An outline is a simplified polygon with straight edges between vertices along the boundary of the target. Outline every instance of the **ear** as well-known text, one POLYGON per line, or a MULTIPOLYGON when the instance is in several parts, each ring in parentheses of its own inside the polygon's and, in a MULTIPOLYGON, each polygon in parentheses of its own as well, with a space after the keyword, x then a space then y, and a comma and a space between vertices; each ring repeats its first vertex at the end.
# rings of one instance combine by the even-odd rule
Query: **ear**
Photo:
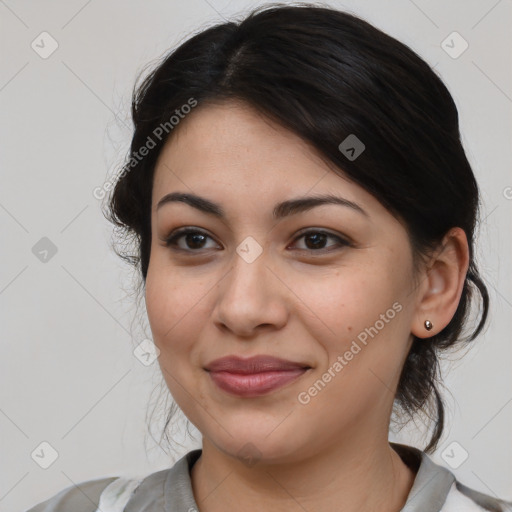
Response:
POLYGON ((428 338, 440 332, 451 320, 458 306, 469 264, 469 252, 467 238, 463 229, 458 226, 448 231, 437 250, 427 264, 424 273, 420 277, 421 281, 417 297, 418 301, 411 329, 412 334, 420 338, 428 338), (433 326, 430 331, 425 328, 425 320, 429 320, 433 326))

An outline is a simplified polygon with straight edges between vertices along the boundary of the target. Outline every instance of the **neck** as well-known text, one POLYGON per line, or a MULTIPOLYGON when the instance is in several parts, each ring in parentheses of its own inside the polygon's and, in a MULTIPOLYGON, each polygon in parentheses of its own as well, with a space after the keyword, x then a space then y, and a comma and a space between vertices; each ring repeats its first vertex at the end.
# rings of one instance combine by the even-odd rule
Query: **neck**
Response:
POLYGON ((252 467, 220 450, 204 438, 202 455, 192 467, 191 476, 194 495, 201 512, 213 512, 229 510, 229 504, 236 503, 238 512, 249 512, 265 510, 286 511, 301 508, 321 512, 359 512, 363 511, 398 512, 404 505, 415 478, 414 472, 407 467, 385 438, 364 443, 350 442, 329 446, 309 457, 297 457, 291 462, 282 463, 260 460, 252 467))

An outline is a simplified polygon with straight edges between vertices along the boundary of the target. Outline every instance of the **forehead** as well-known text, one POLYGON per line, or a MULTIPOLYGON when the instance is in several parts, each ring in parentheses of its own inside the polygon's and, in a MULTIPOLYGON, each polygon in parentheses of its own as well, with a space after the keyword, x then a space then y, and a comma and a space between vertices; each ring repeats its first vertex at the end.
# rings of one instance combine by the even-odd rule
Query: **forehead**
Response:
POLYGON ((173 189, 224 200, 231 197, 248 207, 268 201, 274 203, 286 196, 295 197, 309 193, 341 193, 349 200, 368 203, 378 207, 376 200, 361 187, 344 177, 341 169, 334 170, 334 165, 327 162, 313 146, 245 103, 231 101, 218 104, 206 104, 198 106, 179 123, 163 148, 156 164, 153 187, 153 209, 161 197, 173 189))
POLYGON ((282 162, 290 162, 289 166, 301 164, 294 172, 301 172, 306 166, 310 171, 321 167, 324 173, 327 169, 315 149, 294 133, 284 128, 245 103, 238 101, 230 101, 217 104, 206 104, 198 106, 180 122, 163 148, 155 171, 163 171, 166 166, 161 163, 178 168, 186 168, 191 172, 197 171, 216 170, 217 174, 239 168, 241 164, 251 163, 251 169, 278 168, 284 170, 282 162))

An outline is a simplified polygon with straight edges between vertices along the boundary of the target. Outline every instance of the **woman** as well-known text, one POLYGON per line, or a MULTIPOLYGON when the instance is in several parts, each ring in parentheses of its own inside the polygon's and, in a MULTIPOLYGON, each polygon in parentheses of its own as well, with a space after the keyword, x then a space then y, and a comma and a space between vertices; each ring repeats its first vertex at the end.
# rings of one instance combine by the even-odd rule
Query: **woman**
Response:
POLYGON ((457 110, 449 92, 431 68, 409 48, 355 16, 327 8, 304 5, 258 8, 240 23, 224 23, 195 35, 166 57, 138 88, 133 103, 134 132, 130 157, 118 178, 109 205, 108 218, 135 242, 134 254, 120 253, 140 270, 150 325, 164 379, 176 403, 203 435, 202 449, 189 452, 171 468, 137 479, 111 477, 82 483, 81 489, 67 488, 30 512, 98 510, 216 512, 222 510, 411 511, 512 510, 512 504, 462 485, 451 472, 429 459, 443 434, 443 401, 437 388, 439 352, 475 339, 487 321, 488 293, 475 264, 473 242, 479 202, 478 187, 460 141, 457 110), (409 417, 423 410, 435 418, 432 438, 424 450, 387 441, 393 407, 409 417), (462 337, 476 293, 481 295, 482 313, 469 337, 462 337))

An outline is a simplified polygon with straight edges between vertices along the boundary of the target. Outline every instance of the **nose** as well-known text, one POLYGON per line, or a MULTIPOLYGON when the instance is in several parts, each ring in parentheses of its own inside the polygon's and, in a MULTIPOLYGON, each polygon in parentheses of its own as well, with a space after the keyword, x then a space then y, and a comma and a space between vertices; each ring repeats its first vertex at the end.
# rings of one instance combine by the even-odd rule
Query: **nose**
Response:
POLYGON ((269 262, 264 251, 257 259, 249 263, 236 252, 233 257, 234 262, 232 267, 218 285, 217 299, 212 315, 213 322, 224 332, 229 332, 238 337, 251 338, 266 330, 271 331, 281 329, 287 322, 289 311, 287 304, 287 296, 290 292, 276 271, 269 266, 269 262))

